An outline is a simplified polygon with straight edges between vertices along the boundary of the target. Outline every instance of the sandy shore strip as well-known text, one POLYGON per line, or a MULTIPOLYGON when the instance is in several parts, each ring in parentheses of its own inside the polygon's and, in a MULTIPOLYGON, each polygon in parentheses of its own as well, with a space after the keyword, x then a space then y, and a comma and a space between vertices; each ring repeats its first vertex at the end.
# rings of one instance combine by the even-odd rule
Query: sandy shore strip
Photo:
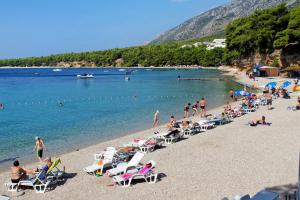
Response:
MULTIPOLYGON (((123 188, 119 186, 106 186, 112 182, 111 178, 104 176, 98 178, 84 173, 82 169, 93 162, 93 154, 102 150, 109 146, 120 146, 135 138, 148 138, 154 131, 165 129, 161 127, 148 130, 88 147, 79 151, 71 152, 60 156, 70 178, 62 185, 57 186, 54 190, 41 194, 36 194, 32 189, 25 190, 25 195, 18 197, 17 199, 37 200, 42 199, 128 199, 200 199, 211 200, 220 199, 226 196, 231 197, 237 194, 253 194, 267 187, 276 187, 296 183, 298 176, 298 160, 300 141, 299 111, 292 111, 287 109, 288 106, 295 106, 298 93, 293 93, 291 99, 278 99, 273 102, 274 109, 268 111, 266 107, 262 107, 257 111, 235 119, 232 123, 218 127, 201 134, 196 135, 148 154, 144 157, 143 162, 153 159, 157 162, 155 172, 166 174, 156 184, 138 183, 129 188, 123 188), (246 125, 248 121, 260 118, 265 114, 267 122, 272 122, 272 126, 264 126, 250 127, 246 125)), ((0 182, 5 184, 9 179, 9 172, 2 172, 0 176, 0 182)), ((242 75, 238 75, 237 80, 247 84, 253 84, 253 80, 249 80, 242 75)), ((255 83, 261 85, 271 80, 258 79, 255 83)), ((10 195, 2 183, 1 194, 10 195)), ((222 108, 217 108, 209 112, 222 111, 222 108)), ((36 162, 28 166, 36 166, 36 162)))

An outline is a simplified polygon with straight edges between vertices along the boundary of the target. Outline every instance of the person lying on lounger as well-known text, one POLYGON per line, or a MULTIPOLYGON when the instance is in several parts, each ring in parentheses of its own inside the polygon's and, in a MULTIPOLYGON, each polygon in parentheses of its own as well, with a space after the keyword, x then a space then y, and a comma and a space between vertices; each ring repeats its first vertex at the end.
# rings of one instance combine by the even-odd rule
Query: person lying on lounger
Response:
POLYGON ((28 174, 34 174, 35 170, 27 169, 20 167, 19 162, 18 160, 15 160, 12 167, 11 168, 11 182, 14 183, 19 183, 20 180, 26 179, 28 174))
POLYGON ((266 119, 265 116, 262 116, 262 118, 258 120, 254 120, 249 122, 250 127, 251 126, 264 125, 269 125, 270 127, 271 123, 267 122, 266 123, 266 119))
POLYGON ((215 119, 224 118, 225 117, 225 113, 222 113, 218 115, 212 115, 207 117, 208 120, 215 119))

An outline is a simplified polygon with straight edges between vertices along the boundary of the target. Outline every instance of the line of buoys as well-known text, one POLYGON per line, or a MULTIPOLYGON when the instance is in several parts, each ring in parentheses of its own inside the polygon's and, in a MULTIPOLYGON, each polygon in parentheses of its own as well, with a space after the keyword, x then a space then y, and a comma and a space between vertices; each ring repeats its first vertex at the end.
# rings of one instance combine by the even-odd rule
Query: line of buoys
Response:
MULTIPOLYGON (((6 107, 9 106, 13 105, 22 106, 32 106, 37 105, 41 106, 46 105, 56 105, 60 107, 61 107, 67 104, 84 102, 87 103, 96 103, 103 102, 120 101, 120 100, 124 101, 144 99, 170 99, 168 100, 175 99, 195 99, 195 101, 198 97, 200 100, 200 97, 196 95, 182 95, 178 96, 174 95, 168 95, 162 96, 164 95, 157 96, 159 95, 147 96, 140 96, 135 95, 131 96, 108 96, 94 97, 80 98, 68 99, 64 99, 58 100, 60 99, 46 100, 31 101, 27 102, 28 101, 20 102, 16 102, 6 103, 6 107)), ((4 110, 4 103, 0 103, 0 110, 4 110)), ((225 94, 221 96, 225 97, 229 95, 225 94)))

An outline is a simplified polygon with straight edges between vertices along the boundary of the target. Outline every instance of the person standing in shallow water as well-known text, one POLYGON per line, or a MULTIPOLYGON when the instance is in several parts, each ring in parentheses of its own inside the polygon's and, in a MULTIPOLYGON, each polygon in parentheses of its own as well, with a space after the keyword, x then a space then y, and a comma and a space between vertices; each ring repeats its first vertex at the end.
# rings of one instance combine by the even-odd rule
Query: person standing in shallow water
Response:
POLYGON ((154 115, 153 123, 153 127, 154 127, 158 126, 159 120, 159 110, 157 110, 154 115))
POLYGON ((36 136, 35 139, 35 146, 34 150, 36 150, 37 154, 37 156, 40 162, 43 162, 42 158, 43 156, 43 152, 45 148, 44 142, 43 141, 40 137, 36 136))

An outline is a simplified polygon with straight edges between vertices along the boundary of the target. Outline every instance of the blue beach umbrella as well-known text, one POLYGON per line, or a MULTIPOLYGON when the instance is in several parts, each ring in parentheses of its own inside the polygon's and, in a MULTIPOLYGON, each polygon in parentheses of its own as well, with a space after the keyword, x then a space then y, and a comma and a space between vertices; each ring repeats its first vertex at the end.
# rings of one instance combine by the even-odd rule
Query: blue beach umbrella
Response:
POLYGON ((235 96, 251 96, 251 93, 248 92, 243 90, 236 90, 235 92, 235 96))
POLYGON ((282 84, 282 88, 285 88, 292 84, 290 81, 286 81, 282 84))
POLYGON ((276 82, 272 82, 268 83, 265 87, 274 88, 278 85, 277 84, 276 82))

